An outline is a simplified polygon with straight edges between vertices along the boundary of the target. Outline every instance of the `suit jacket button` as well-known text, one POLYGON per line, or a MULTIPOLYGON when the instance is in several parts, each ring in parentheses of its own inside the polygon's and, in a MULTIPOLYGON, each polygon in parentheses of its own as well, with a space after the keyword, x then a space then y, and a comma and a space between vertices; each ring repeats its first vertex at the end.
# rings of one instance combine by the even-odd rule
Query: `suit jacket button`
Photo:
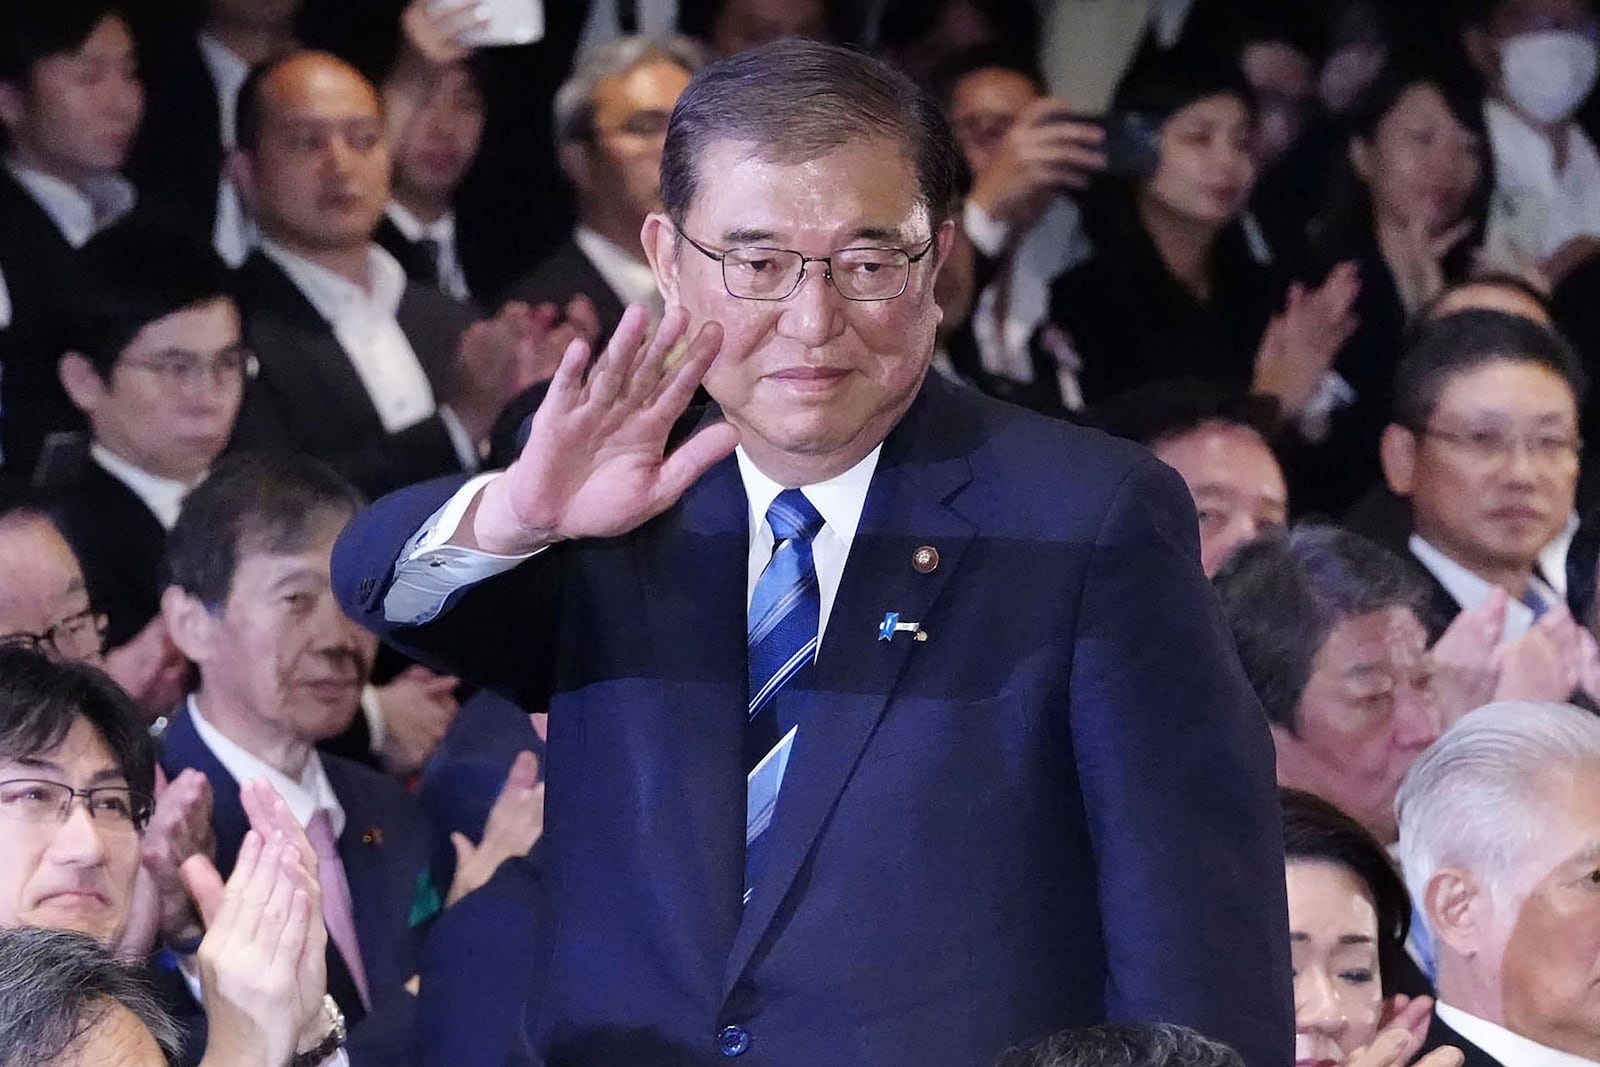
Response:
POLYGON ((729 1025, 721 1029, 717 1035, 718 1045, 723 1055, 730 1057, 742 1055, 750 1046, 750 1037, 748 1032, 741 1027, 734 1025, 729 1025))

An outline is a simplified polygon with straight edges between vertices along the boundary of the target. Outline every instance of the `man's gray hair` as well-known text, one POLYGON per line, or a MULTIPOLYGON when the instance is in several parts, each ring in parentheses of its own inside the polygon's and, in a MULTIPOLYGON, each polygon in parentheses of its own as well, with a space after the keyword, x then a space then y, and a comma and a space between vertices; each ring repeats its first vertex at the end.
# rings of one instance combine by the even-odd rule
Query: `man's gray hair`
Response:
POLYGON ((555 95, 553 103, 553 129, 557 146, 582 140, 592 132, 594 90, 600 82, 622 75, 646 62, 663 61, 677 65, 692 75, 706 65, 707 56, 702 46, 688 37, 677 35, 657 37, 634 35, 608 41, 583 57, 555 95))
POLYGON ((1442 868, 1454 867, 1473 872, 1501 900, 1517 890, 1511 880, 1527 853, 1539 841, 1545 821, 1540 806, 1540 790, 1567 773, 1600 774, 1600 718, 1568 704, 1504 701, 1483 706, 1457 721, 1414 763, 1396 794, 1395 808, 1399 829, 1399 854, 1408 888, 1420 898, 1431 878, 1442 868))
POLYGON ((1011 1049, 1002 1055, 995 1067, 1243 1067, 1243 1061, 1237 1052, 1185 1026, 1169 1023, 1109 1023, 1082 1029, 1063 1031, 1028 1049, 1011 1049))
POLYGON ((168 1060, 176 1059, 180 1044, 178 1031, 141 975, 119 962, 108 948, 90 936, 73 931, 23 926, 0 929, 0 1067, 46 1067, 59 1061, 116 1005, 130 1011, 149 1031, 168 1060))

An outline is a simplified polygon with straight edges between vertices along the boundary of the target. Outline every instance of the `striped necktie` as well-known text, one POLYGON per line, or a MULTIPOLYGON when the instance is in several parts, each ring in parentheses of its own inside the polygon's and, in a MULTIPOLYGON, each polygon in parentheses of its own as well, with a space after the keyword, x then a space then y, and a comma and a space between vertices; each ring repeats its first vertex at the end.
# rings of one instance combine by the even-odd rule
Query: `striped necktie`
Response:
POLYGON ((810 543, 825 522, 799 489, 789 489, 780 493, 766 512, 776 547, 753 592, 748 617, 749 704, 745 744, 745 765, 747 773, 747 807, 746 902, 750 899, 758 863, 760 839, 770 825, 793 737, 793 680, 805 674, 815 658, 819 637, 820 596, 810 543))

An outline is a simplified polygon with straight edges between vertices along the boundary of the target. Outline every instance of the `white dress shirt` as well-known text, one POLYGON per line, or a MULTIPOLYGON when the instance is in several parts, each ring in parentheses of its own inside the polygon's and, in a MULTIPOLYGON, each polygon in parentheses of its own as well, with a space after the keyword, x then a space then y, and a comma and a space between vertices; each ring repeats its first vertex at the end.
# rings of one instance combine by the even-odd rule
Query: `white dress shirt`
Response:
POLYGON ((127 214, 135 205, 137 198, 134 186, 119 174, 112 171, 94 175, 80 186, 27 167, 12 158, 7 164, 12 174, 51 219, 66 240, 75 248, 81 247, 99 230, 127 214))
MULTIPOLYGON (((1459 564, 1416 533, 1409 538, 1408 547, 1417 560, 1431 573, 1464 610, 1472 610, 1480 606, 1493 588, 1493 584, 1459 564)), ((1508 597, 1502 642, 1510 641, 1523 635, 1532 625, 1535 618, 1533 610, 1519 598, 1508 597)), ((1535 576, 1530 578, 1530 589, 1540 597, 1549 608, 1565 602, 1547 583, 1535 576)))
POLYGON ((1554 151, 1548 139, 1505 104, 1490 99, 1483 106, 1494 164, 1496 184, 1490 206, 1485 245, 1491 253, 1530 256, 1539 261, 1550 256, 1572 237, 1600 235, 1600 153, 1575 122, 1566 124, 1567 165, 1557 172, 1554 151))
MULTIPOLYGON (((402 552, 391 587, 383 603, 387 620, 418 625, 436 618, 453 592, 511 569, 537 553, 502 556, 447 544, 479 490, 498 473, 471 479, 420 527, 402 552)), ((813 540, 813 559, 819 586, 819 638, 825 629, 881 450, 881 444, 851 469, 826 481, 802 489, 827 524, 813 540)), ((758 580, 773 553, 774 539, 765 514, 782 487, 760 472, 739 447, 735 453, 749 508, 750 542, 747 566, 747 607, 758 580)))
POLYGON ((95 441, 90 448, 90 455, 97 464, 143 502, 164 529, 170 531, 176 523, 184 499, 194 486, 148 472, 95 441))
MULTIPOLYGON (((1051 282, 1090 256, 1093 248, 1083 230, 1078 205, 1066 197, 1056 197, 1036 222, 1017 241, 1001 276, 989 283, 979 295, 972 313, 973 331, 984 371, 1025 384, 1034 381, 1035 373, 1031 352, 1033 335, 1048 318, 1051 282), (1002 286, 1006 289, 1004 323, 997 316, 1002 286)), ((1006 254, 1010 236, 1009 227, 970 200, 963 209, 963 228, 978 251, 993 259, 1006 254)), ((1071 365, 1059 365, 1057 371, 1062 397, 1080 397, 1076 371, 1071 365)))
MULTIPOLYGON (((197 40, 202 59, 214 85, 218 103, 220 141, 225 155, 236 147, 236 113, 238 94, 249 73, 250 65, 208 32, 200 32, 197 40)), ((239 267, 256 243, 259 234, 244 207, 226 166, 219 181, 213 242, 218 253, 230 266, 239 267)))
POLYGON ((1551 1048, 1441 1001, 1435 1005, 1435 1012, 1440 1021, 1454 1030, 1464 1039, 1482 1050, 1505 1067, 1596 1067, 1596 1062, 1573 1054, 1551 1048))
POLYGON ((664 313, 664 301, 657 286, 654 274, 648 262, 640 258, 642 253, 632 254, 588 227, 580 225, 575 228, 573 239, 607 284, 621 299, 624 304, 640 303, 650 308, 653 322, 658 322, 664 313))
POLYGON ((388 217, 405 239, 413 243, 424 240, 432 240, 438 248, 434 265, 439 287, 448 295, 461 302, 470 301, 470 294, 459 257, 455 212, 449 211, 430 223, 425 223, 399 202, 391 201, 387 209, 388 217))

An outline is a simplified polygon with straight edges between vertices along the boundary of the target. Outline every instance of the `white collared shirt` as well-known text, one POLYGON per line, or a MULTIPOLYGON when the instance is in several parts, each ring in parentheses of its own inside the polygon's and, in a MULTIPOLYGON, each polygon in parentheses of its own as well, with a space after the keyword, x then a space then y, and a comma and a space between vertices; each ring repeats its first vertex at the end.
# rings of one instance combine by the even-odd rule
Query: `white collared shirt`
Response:
POLYGON ((1576 1055, 1551 1048, 1439 1000, 1434 1007, 1439 1020, 1505 1067, 1596 1067, 1596 1062, 1576 1055))
POLYGON ((282 797, 295 819, 304 828, 319 811, 327 810, 335 838, 342 834, 347 817, 332 787, 316 749, 312 748, 299 780, 293 779, 228 738, 203 716, 192 693, 187 699, 187 709, 200 739, 239 785, 256 778, 265 778, 282 797))
MULTIPOLYGON (((881 444, 849 470, 827 481, 801 488, 804 495, 822 517, 825 524, 812 540, 812 555, 819 585, 819 638, 824 634, 881 450, 881 444)), ((775 540, 765 514, 784 487, 770 479, 756 467, 740 446, 735 453, 749 508, 750 530, 747 583, 747 609, 759 579, 774 553, 775 540)))
MULTIPOLYGON (((384 600, 384 615, 389 621, 419 624, 435 619, 453 592, 509 570, 536 554, 501 556, 448 544, 475 497, 498 472, 484 474, 467 482, 419 528, 402 551, 393 582, 384 600)), ((813 543, 813 558, 819 584, 819 637, 824 632, 882 448, 881 444, 847 472, 815 485, 801 488, 827 524, 813 543)), ((747 565, 747 608, 758 580, 773 552, 773 536, 765 515, 781 487, 759 471, 740 447, 735 452, 749 508, 750 544, 747 565)))
MULTIPOLYGON (((1408 548, 1416 558, 1439 582, 1463 610, 1472 610, 1480 606, 1493 588, 1493 584, 1456 562, 1416 533, 1408 540, 1408 548)), ((1532 609, 1518 598, 1508 597, 1502 641, 1507 642, 1523 635, 1532 626, 1535 617, 1532 609)), ((1547 584, 1534 575, 1530 580, 1530 589, 1540 597, 1549 608, 1565 601, 1547 584)))
MULTIPOLYGON (((218 104, 220 142, 225 155, 236 146, 236 111, 238 94, 249 73, 250 65, 212 35, 203 31, 196 37, 200 53, 215 88, 218 104)), ((260 236, 245 210, 229 172, 225 167, 219 182, 213 242, 217 252, 230 266, 238 267, 248 255, 260 236)))
POLYGON ((624 304, 642 303, 651 309, 652 322, 659 322, 664 312, 664 303, 649 264, 586 226, 578 225, 574 232, 574 241, 590 261, 607 284, 621 299, 624 304))
POLYGON ((129 489, 151 512, 164 529, 170 531, 176 523, 184 499, 193 486, 149 472, 113 452, 97 441, 90 446, 91 458, 110 475, 129 489))
POLYGON ((81 186, 27 167, 13 158, 6 163, 14 177, 47 214, 70 245, 80 248, 99 230, 127 214, 135 205, 137 196, 133 185, 114 171, 95 175, 81 186))
POLYGON ((458 254, 456 221, 454 211, 448 211, 432 222, 425 223, 401 203, 392 200, 386 210, 388 217, 405 239, 413 243, 423 240, 431 240, 437 245, 437 253, 434 265, 440 290, 457 300, 465 303, 470 300, 470 294, 458 254))
POLYGON ((1600 235, 1600 153, 1576 123, 1568 123, 1564 131, 1568 149, 1566 165, 1559 173, 1555 168, 1555 153, 1548 139, 1507 105, 1490 98, 1483 107, 1494 163, 1496 185, 1491 202, 1484 247, 1496 254, 1518 254, 1542 260, 1555 253, 1569 238, 1600 235))
POLYGON ((280 266, 321 317, 329 323, 362 382, 386 431, 394 434, 434 416, 437 407, 431 385, 396 316, 407 282, 403 268, 385 251, 374 244, 368 248, 368 284, 365 288, 268 240, 262 242, 262 250, 280 266))
MULTIPOLYGON (((1035 333, 1048 316, 1051 282, 1091 255, 1092 247, 1082 229, 1080 208, 1067 197, 1056 197, 1036 222, 1019 239, 1004 277, 995 278, 979 295, 972 314, 973 331, 984 371, 1025 384, 1036 378, 1030 347, 1035 333), (1005 323, 998 323, 996 313, 1002 286, 1006 287, 1005 323)), ((1004 255, 1010 229, 987 213, 980 205, 968 201, 963 212, 963 228, 979 251, 992 258, 1004 255)), ((1076 370, 1064 364, 1057 369, 1063 397, 1078 394, 1076 370)))

